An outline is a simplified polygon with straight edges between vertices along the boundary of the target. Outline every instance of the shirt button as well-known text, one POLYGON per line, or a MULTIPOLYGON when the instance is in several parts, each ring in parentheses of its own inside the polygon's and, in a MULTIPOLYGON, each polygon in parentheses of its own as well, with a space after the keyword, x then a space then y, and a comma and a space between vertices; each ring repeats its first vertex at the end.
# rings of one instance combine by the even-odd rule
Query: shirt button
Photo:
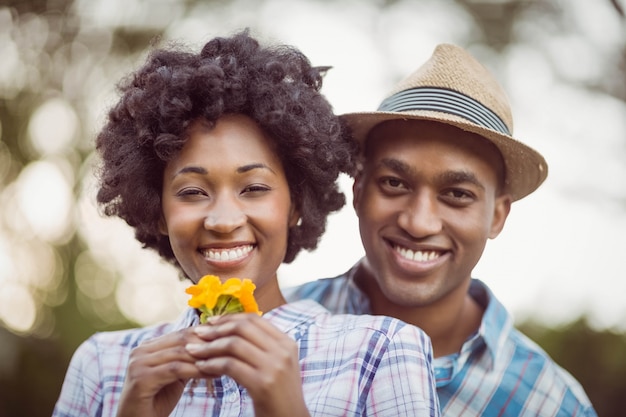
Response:
POLYGON ((239 396, 238 395, 238 394, 234 392, 230 392, 227 397, 227 401, 233 403, 237 401, 239 396))

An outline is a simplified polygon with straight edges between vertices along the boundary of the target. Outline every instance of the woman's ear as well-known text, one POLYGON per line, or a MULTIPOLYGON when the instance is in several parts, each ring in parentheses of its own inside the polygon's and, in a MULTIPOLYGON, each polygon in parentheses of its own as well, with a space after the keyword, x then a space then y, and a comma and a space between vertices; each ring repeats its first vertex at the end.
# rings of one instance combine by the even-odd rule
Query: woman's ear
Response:
POLYGON ((161 215, 158 222, 158 229, 161 234, 165 236, 168 236, 168 231, 166 222, 162 214, 161 215))
POLYGON ((361 195, 361 191, 363 186, 362 183, 362 174, 361 176, 360 174, 355 176, 352 188, 353 196, 353 207, 356 212, 358 206, 361 195))
POLYGON ((288 225, 290 228, 299 225, 301 219, 299 210, 297 209, 295 205, 292 204, 290 212, 288 225))

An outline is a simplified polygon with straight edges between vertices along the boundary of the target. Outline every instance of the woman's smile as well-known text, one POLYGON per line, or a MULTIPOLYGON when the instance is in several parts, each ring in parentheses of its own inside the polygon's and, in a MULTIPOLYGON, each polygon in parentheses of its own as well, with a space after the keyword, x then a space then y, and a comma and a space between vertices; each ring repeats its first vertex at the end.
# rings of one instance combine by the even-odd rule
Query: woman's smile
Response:
POLYGON ((164 173, 162 200, 163 210, 162 233, 167 235, 176 258, 188 277, 196 283, 203 275, 216 275, 223 279, 234 277, 250 279, 256 285, 259 296, 270 290, 270 300, 282 300, 277 283, 276 271, 285 258, 289 227, 295 225, 298 215, 292 204, 288 183, 280 160, 276 154, 269 138, 250 117, 242 115, 222 116, 212 127, 198 120, 191 126, 183 149, 167 165, 164 173))

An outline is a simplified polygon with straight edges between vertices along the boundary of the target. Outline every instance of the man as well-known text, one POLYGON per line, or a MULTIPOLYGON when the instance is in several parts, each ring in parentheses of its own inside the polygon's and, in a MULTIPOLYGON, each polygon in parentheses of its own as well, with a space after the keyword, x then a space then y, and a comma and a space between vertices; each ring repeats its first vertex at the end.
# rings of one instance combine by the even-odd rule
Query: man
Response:
POLYGON ((551 360, 544 351, 514 328, 512 318, 483 282, 471 278, 471 273, 481 256, 487 240, 495 238, 503 228, 512 203, 536 190, 547 177, 547 164, 540 154, 512 137, 512 118, 506 94, 490 73, 462 48, 444 44, 437 47, 429 60, 415 72, 399 83, 376 111, 342 115, 362 149, 362 166, 355 177, 353 203, 359 222, 365 257, 344 274, 285 290, 288 299, 313 298, 334 312, 393 316, 420 327, 430 336, 434 347, 437 388, 443 415, 454 416, 568 416, 596 414, 580 384, 568 373, 551 360))

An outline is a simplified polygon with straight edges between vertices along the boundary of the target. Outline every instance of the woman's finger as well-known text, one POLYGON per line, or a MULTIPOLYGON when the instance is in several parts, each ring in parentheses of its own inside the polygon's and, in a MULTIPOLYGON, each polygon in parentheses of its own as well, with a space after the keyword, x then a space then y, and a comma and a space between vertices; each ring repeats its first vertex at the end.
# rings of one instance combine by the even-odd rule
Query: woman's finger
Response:
POLYGON ((247 340, 263 350, 267 351, 274 348, 276 343, 291 343, 292 339, 287 336, 266 320, 254 314, 245 313, 222 316, 214 318, 209 324, 197 326, 194 330, 197 336, 206 341, 210 341, 227 336, 236 335, 241 337, 247 340))
POLYGON ((213 320, 213 324, 198 327, 194 330, 205 341, 200 343, 189 343, 186 349, 199 360, 195 364, 202 372, 213 375, 228 375, 247 388, 253 398, 259 398, 272 390, 276 386, 294 385, 300 389, 301 381, 297 344, 266 320, 249 314, 241 314, 213 320))

